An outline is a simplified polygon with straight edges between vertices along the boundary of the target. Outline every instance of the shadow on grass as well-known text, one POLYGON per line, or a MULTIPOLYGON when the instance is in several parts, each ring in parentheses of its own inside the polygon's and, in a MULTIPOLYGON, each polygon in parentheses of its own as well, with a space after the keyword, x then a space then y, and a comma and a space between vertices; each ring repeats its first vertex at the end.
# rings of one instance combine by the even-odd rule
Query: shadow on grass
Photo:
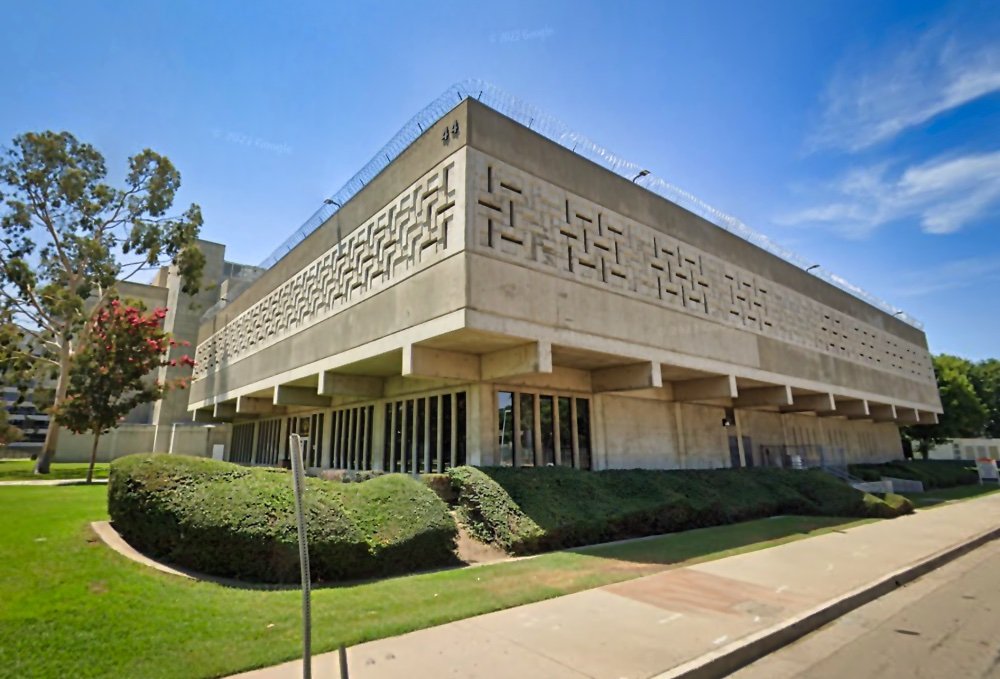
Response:
POLYGON ((844 532, 848 528, 870 522, 872 520, 847 517, 786 516, 776 516, 768 518, 667 534, 575 548, 567 551, 602 558, 665 566, 669 566, 731 556, 830 532, 844 532))
MULTIPOLYGON (((505 561, 468 565, 458 565, 413 572, 409 574, 334 582, 313 582, 313 588, 317 590, 351 588, 362 585, 398 582, 437 574, 467 571, 492 576, 506 577, 514 571, 524 577, 548 580, 547 572, 574 573, 577 578, 592 579, 595 586, 650 574, 673 567, 724 558, 830 532, 842 532, 846 528, 872 521, 853 518, 801 516, 777 516, 769 518, 660 535, 649 536, 511 558, 505 561), (622 572, 632 572, 631 576, 621 577, 622 572)), ((280 584, 258 583, 208 575, 161 560, 150 559, 176 572, 172 577, 184 577, 233 589, 265 591, 299 590, 299 583, 280 584)), ((135 561, 132 556, 116 549, 122 555, 135 561)))

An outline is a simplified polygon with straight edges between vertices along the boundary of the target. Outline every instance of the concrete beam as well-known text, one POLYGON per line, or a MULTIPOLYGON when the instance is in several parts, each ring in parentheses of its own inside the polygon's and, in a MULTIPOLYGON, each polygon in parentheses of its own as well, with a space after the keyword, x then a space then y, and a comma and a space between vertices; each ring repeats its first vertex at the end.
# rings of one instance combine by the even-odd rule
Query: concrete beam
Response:
POLYGON ((402 377, 437 379, 454 379, 466 381, 479 381, 480 375, 480 360, 478 355, 433 349, 414 345, 404 345, 402 355, 402 377))
POLYGON ((196 423, 202 423, 209 424, 218 422, 214 415, 214 408, 209 407, 207 408, 200 408, 195 410, 192 415, 192 421, 196 423))
POLYGON ((897 416, 896 410, 894 406, 890 404, 885 404, 869 403, 869 411, 871 415, 871 419, 875 422, 892 422, 896 420, 897 416))
POLYGON ((331 405, 331 398, 320 395, 314 389, 307 387, 297 387, 285 385, 279 385, 274 387, 273 398, 273 405, 278 406, 296 406, 327 407, 331 405))
POLYGON ((914 425, 919 423, 919 418, 917 410, 910 408, 897 407, 896 410, 897 415, 896 422, 901 425, 914 425))
POLYGON ((482 381, 487 381, 521 375, 552 372, 552 352, 551 343, 544 341, 540 341, 482 355, 480 361, 480 373, 482 381))
POLYGON ((383 396, 384 390, 384 381, 382 377, 339 374, 329 371, 319 373, 319 382, 317 392, 324 396, 338 396, 372 398, 379 398, 383 396))
POLYGON ((734 407, 740 408, 770 406, 789 406, 794 402, 790 386, 770 386, 739 390, 739 396, 734 400, 734 407))
POLYGON ((782 406, 779 410, 783 413, 812 412, 827 412, 836 410, 836 403, 831 393, 824 394, 793 395, 793 401, 791 405, 782 406))
POLYGON ((738 391, 735 376, 730 375, 708 378, 680 381, 672 383, 674 400, 685 402, 719 399, 734 399, 738 397, 738 391))
POLYGON ((286 412, 285 408, 279 406, 275 406, 271 400, 264 398, 241 396, 236 398, 235 413, 241 415, 259 415, 282 414, 286 412))
POLYGON ((232 420, 236 414, 236 406, 235 402, 231 402, 227 403, 217 403, 214 405, 213 416, 216 420, 227 421, 232 420))
POLYGON ((592 391, 596 393, 604 392, 629 391, 644 389, 659 388, 663 386, 660 364, 655 362, 647 362, 595 370, 591 372, 592 391))
POLYGON ((845 415, 850 419, 870 419, 871 415, 867 400, 863 399, 859 400, 837 401, 837 415, 845 415))
POLYGON ((925 425, 932 425, 938 423, 938 415, 930 411, 917 410, 918 424, 925 425))
POLYGON ((835 400, 836 409, 829 411, 820 411, 815 414, 821 417, 846 417, 852 419, 871 419, 868 403, 865 399, 851 399, 847 400, 835 400))

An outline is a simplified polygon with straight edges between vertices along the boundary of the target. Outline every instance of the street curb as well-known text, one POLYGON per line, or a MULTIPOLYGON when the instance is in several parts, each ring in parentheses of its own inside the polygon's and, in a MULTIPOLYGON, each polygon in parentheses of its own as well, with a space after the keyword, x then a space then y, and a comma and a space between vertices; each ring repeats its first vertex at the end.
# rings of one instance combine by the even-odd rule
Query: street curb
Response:
POLYGON ((793 618, 751 635, 657 675, 652 679, 715 679, 726 676, 753 662, 790 644, 844 615, 902 586, 999 537, 999 527, 985 531, 963 542, 940 551, 929 557, 891 573, 879 579, 811 609, 793 618))

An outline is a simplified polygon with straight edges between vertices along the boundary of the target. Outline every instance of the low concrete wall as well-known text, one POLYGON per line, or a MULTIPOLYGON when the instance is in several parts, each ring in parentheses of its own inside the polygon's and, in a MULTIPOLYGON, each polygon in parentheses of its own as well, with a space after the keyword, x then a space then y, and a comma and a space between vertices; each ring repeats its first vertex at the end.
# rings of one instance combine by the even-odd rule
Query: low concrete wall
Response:
MULTIPOLYGON (((146 424, 130 424, 126 423, 100 437, 97 452, 97 461, 106 462, 126 455, 152 451, 155 433, 155 426, 146 424)), ((75 434, 64 428, 60 428, 55 460, 61 462, 85 462, 89 461, 93 440, 93 434, 75 434)))
POLYGON ((213 445, 227 446, 229 425, 201 426, 180 425, 174 424, 171 428, 168 453, 202 457, 211 457, 213 445))
MULTIPOLYGON (((106 462, 131 454, 153 452, 158 427, 150 424, 130 424, 126 423, 100 437, 97 453, 97 461, 106 462)), ((213 444, 226 445, 228 426, 201 426, 173 425, 161 427, 160 437, 165 437, 168 442, 167 450, 173 453, 210 458, 213 444)), ((94 438, 92 434, 76 434, 61 428, 59 435, 56 460, 62 462, 88 462, 94 438)))

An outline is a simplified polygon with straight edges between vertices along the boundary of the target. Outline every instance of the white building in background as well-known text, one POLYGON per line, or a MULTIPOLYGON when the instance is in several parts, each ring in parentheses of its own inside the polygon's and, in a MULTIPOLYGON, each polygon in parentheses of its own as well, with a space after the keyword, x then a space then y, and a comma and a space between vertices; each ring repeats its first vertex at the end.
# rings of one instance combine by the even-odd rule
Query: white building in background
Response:
POLYGON ((929 451, 928 459, 949 460, 973 460, 981 458, 988 458, 1000 461, 1000 439, 994 438, 957 438, 936 446, 929 451))

